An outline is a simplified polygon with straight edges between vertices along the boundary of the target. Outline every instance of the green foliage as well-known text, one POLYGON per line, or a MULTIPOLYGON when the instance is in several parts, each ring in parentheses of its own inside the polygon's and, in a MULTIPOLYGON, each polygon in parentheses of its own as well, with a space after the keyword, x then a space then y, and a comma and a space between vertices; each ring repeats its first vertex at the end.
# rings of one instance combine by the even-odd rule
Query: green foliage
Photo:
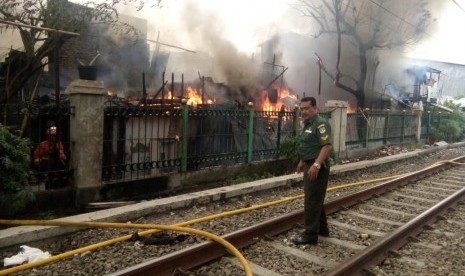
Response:
MULTIPOLYGON (((300 158, 299 149, 300 145, 300 141, 299 137, 295 136, 291 136, 289 137, 288 137, 281 143, 279 148, 280 154, 291 160, 292 162, 296 164, 299 162, 300 158)), ((330 165, 334 165, 337 163, 337 159, 336 154, 333 148, 331 148, 329 159, 330 165)))
POLYGON ((444 106, 451 109, 456 111, 460 110, 460 104, 455 104, 454 102, 450 101, 446 101, 443 103, 443 107, 444 106))
POLYGON ((30 172, 29 167, 30 167, 29 140, 20 138, 12 134, 7 128, 0 124, 0 208, 2 214, 8 216, 13 214, 26 205, 26 204, 34 199, 34 195, 29 185, 28 181, 30 172))
POLYGON ((300 142, 299 137, 295 136, 289 136, 291 137, 287 137, 283 142, 282 141, 279 148, 280 154, 291 160, 292 162, 296 163, 299 161, 300 157, 299 152, 300 142))
POLYGON ((447 119, 443 121, 442 121, 440 126, 437 128, 432 128, 430 135, 432 142, 435 142, 443 140, 449 143, 460 141, 463 137, 463 128, 464 124, 460 121, 455 119, 447 119))
POLYGON ((444 137, 444 133, 443 133, 436 128, 431 128, 431 130, 429 134, 430 140, 431 144, 432 143, 440 141, 445 140, 444 137))

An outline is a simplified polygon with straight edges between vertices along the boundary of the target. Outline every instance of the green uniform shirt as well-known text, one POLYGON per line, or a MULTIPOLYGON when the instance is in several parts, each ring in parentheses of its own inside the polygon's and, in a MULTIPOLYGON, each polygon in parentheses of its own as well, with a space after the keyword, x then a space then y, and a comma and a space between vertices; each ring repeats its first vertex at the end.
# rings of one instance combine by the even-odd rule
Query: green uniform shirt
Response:
POLYGON ((316 159, 319 153, 322 146, 327 144, 331 144, 331 127, 327 120, 322 117, 315 115, 312 119, 305 121, 300 137, 300 158, 305 161, 308 160, 316 159))

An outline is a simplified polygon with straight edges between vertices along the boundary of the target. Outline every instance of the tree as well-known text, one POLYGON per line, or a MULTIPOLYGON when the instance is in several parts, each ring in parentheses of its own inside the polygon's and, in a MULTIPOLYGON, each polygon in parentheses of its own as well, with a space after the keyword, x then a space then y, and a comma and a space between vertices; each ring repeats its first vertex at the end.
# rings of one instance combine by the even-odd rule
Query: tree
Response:
POLYGON ((356 0, 321 0, 317 1, 309 0, 304 0, 296 7, 305 16, 311 18, 316 25, 317 29, 315 36, 331 35, 337 38, 337 50, 335 62, 335 72, 331 72, 324 64, 323 60, 317 55, 320 68, 325 74, 331 78, 336 86, 356 97, 358 107, 362 108, 366 107, 368 71, 371 65, 373 73, 379 64, 376 51, 382 49, 391 49, 413 45, 423 37, 431 19, 431 15, 427 8, 426 0, 403 1, 399 0, 368 0, 364 1, 356 0), (356 58, 358 65, 351 63, 350 58, 356 58))
MULTIPOLYGON (((72 33, 84 34, 91 25, 104 24, 110 25, 116 29, 128 32, 135 30, 131 26, 118 21, 117 4, 124 4, 137 3, 139 9, 143 8, 145 2, 137 0, 104 0, 97 3, 90 1, 80 5, 71 3, 66 0, 2 0, 0 5, 1 22, 7 27, 0 30, 16 29, 20 35, 22 43, 21 51, 11 51, 2 69, 5 79, 5 91, 0 97, 0 104, 8 103, 11 97, 23 89, 27 90, 28 86, 32 86, 39 77, 43 67, 48 63, 48 58, 68 40, 72 37, 72 33), (67 33, 45 30, 41 27, 57 30, 66 31, 67 33)), ((159 5, 162 0, 153 0, 153 5, 159 5)))
POLYGON ((28 183, 30 161, 29 150, 29 140, 20 138, 14 135, 4 126, 0 123, 0 177, 3 181, 0 181, 0 210, 2 210, 2 214, 8 216, 13 214, 22 208, 28 203, 34 199, 34 195, 28 183))

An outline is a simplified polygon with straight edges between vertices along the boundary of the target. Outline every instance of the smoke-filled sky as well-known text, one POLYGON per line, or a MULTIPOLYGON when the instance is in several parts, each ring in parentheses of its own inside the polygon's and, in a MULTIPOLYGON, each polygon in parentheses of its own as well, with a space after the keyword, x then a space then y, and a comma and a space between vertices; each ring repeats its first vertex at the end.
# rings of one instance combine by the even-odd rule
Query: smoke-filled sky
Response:
MULTIPOLYGON (((190 24, 186 19, 186 15, 208 24, 213 28, 220 30, 221 38, 230 41, 239 51, 249 55, 257 50, 257 45, 277 33, 294 32, 310 35, 310 20, 302 15, 289 5, 297 1, 294 0, 162 0, 162 7, 146 8, 137 13, 126 7, 123 12, 146 18, 149 22, 149 38, 155 39, 160 32, 160 41, 171 43, 190 49, 201 51, 203 46, 193 40, 185 23, 190 24)), ((428 31, 425 40, 408 54, 413 57, 431 59, 456 63, 465 64, 465 36, 461 35, 460 26, 465 26, 465 0, 448 1, 444 0, 439 1, 431 0, 435 5, 432 12, 435 20, 428 31)))
POLYGON ((221 39, 229 40, 240 52, 250 54, 256 51, 258 44, 268 39, 277 32, 292 31, 301 32, 308 22, 293 9, 289 5, 290 1, 286 0, 233 0, 171 0, 162 2, 162 8, 143 9, 141 14, 149 20, 149 37, 154 38, 160 33, 160 41, 171 43, 198 51, 204 50, 195 38, 189 25, 201 22, 213 31, 218 30, 221 39))
POLYGON ((465 24, 465 0, 451 0, 449 1, 441 0, 436 3, 441 3, 440 12, 434 15, 437 19, 427 32, 430 35, 419 45, 416 48, 410 55, 414 57, 461 64, 465 64, 465 36, 462 29, 465 24))
MULTIPOLYGON (((157 34, 160 33, 160 41, 177 45, 190 49, 199 46, 191 41, 184 18, 186 7, 195 5, 202 13, 198 15, 192 15, 216 28, 221 28, 221 34, 223 38, 231 42, 240 52, 244 52, 248 55, 257 50, 257 45, 276 33, 281 32, 296 32, 304 34, 308 34, 310 22, 308 18, 303 17, 290 6, 296 0, 162 0, 161 7, 151 7, 147 5, 141 12, 136 12, 136 8, 126 7, 121 7, 120 12, 147 19, 149 23, 148 30, 149 38, 156 39, 157 34), (209 18, 209 14, 216 14, 216 19, 209 18)), ((429 0, 436 5, 433 15, 436 19, 426 38, 410 55, 414 57, 431 59, 456 63, 465 64, 465 37, 462 33, 461 27, 465 25, 465 0, 429 0)), ((0 39, 0 51, 18 47, 18 38, 8 33, 2 33, 1 36, 8 39, 0 39)), ((78 3, 86 2, 88 0, 69 0, 78 3)), ((405 0, 399 0, 400 4, 405 0)), ((192 49, 198 51, 203 49, 192 49)))
MULTIPOLYGON (((158 35, 161 42, 170 44, 198 52, 195 56, 199 58, 206 55, 212 57, 213 61, 197 61, 195 65, 186 63, 185 51, 161 45, 160 51, 171 51, 171 61, 165 71, 184 74, 189 80, 188 72, 192 74, 191 78, 197 78, 197 72, 209 75, 208 69, 216 82, 223 82, 235 89, 240 86, 246 86, 252 91, 259 78, 259 72, 248 63, 253 55, 259 60, 259 44, 269 39, 274 35, 292 32, 307 36, 315 35, 316 29, 311 27, 312 21, 308 17, 304 17, 296 8, 301 1, 295 0, 162 0, 160 6, 147 7, 138 12, 134 7, 123 6, 118 9, 120 13, 142 18, 147 20, 147 38, 155 41, 158 35), (174 51, 180 54, 176 60, 174 51)), ((429 0, 431 14, 434 20, 420 43, 402 50, 403 54, 415 58, 435 60, 461 64, 465 64, 465 37, 461 33, 460 27, 465 25, 465 0, 429 0)), ((291 81, 293 72, 289 70, 286 75, 291 84, 291 88, 298 93, 315 93, 317 81, 299 75, 291 81)), ((299 72, 306 76, 312 75, 311 70, 316 68, 316 62, 306 67, 305 72, 299 67, 299 72)), ((380 4, 381 0, 356 0, 375 7, 380 4)), ((296 61, 282 60, 285 66, 296 67, 296 61)), ((403 18, 392 14, 392 20, 409 22, 409 18, 403 18)), ((303 58, 306 53, 313 57, 313 51, 297 53, 303 58)), ((392 0, 403 6, 406 0, 392 0)), ((155 44, 151 43, 151 49, 155 50, 155 44)), ((70 0, 78 2, 89 0, 70 0)))

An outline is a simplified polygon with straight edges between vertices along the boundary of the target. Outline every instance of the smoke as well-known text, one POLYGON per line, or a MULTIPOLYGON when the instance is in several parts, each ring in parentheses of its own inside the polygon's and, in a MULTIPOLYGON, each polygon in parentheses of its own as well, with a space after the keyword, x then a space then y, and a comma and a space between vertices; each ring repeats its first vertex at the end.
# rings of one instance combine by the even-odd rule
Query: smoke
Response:
MULTIPOLYGON (((213 81, 227 85, 232 97, 239 102, 244 102, 258 98, 258 91, 269 82, 268 77, 264 78, 263 72, 264 68, 263 62, 271 62, 274 55, 261 56, 259 44, 269 39, 276 33, 301 29, 303 25, 295 22, 295 16, 289 16, 287 12, 290 8, 287 0, 277 1, 271 4, 266 0, 256 0, 251 3, 244 0, 218 2, 214 1, 187 0, 165 2, 164 7, 147 10, 139 12, 132 11, 128 8, 119 9, 119 12, 136 17, 146 18, 148 27, 146 30, 147 38, 152 41, 159 39, 160 42, 185 48, 197 52, 193 53, 164 45, 158 45, 148 41, 152 53, 169 54, 169 61, 158 70, 169 74, 174 73, 177 81, 182 73, 186 82, 198 80, 198 76, 212 77, 213 81)), ((272 52, 279 57, 279 49, 272 52)))
MULTIPOLYGON (((237 0, 233 9, 228 14, 242 19, 239 25, 243 30, 243 39, 238 39, 237 35, 230 32, 231 24, 230 17, 219 11, 220 4, 214 1, 187 0, 167 2, 165 7, 153 10, 146 16, 136 12, 132 15, 148 18, 148 38, 154 40, 160 34, 160 41, 196 51, 191 53, 160 45, 160 51, 171 53, 166 70, 167 74, 174 72, 177 77, 182 73, 186 81, 197 80, 199 75, 212 77, 214 81, 223 83, 230 87, 233 99, 243 102, 255 98, 258 90, 266 86, 271 76, 280 73, 279 69, 270 73, 264 64, 273 62, 284 67, 289 67, 284 76, 287 83, 297 94, 316 95, 321 87, 321 95, 322 101, 331 99, 350 100, 351 96, 346 92, 336 88, 330 79, 323 74, 321 86, 318 77, 318 67, 314 54, 321 56, 328 70, 335 73, 336 42, 334 38, 322 37, 314 40, 310 35, 315 33, 316 25, 307 17, 299 16, 299 11, 289 9, 289 4, 279 6, 281 13, 264 11, 277 3, 257 0, 252 3, 245 1, 237 0), (251 33, 256 44, 246 47, 237 41, 251 42, 251 33), (259 24, 251 24, 255 12, 257 21, 268 16, 267 21, 263 21, 259 24), (292 32, 297 37, 282 37, 292 32), (271 40, 275 35, 280 35, 281 39, 271 40), (263 10, 257 8, 257 2, 261 3, 263 10), (267 42, 266 47, 261 42, 267 42)), ((381 32, 386 32, 386 38, 390 35, 402 35, 414 32, 408 22, 413 22, 416 10, 425 8, 431 11, 433 19, 441 15, 444 6, 441 1, 425 1, 427 6, 417 5, 421 0, 409 1, 391 0, 382 5, 392 14, 372 4, 366 4, 367 10, 362 17, 367 28, 364 39, 370 39, 372 28, 381 28, 381 32), (374 24, 375 20, 381 17, 385 18, 381 25, 374 24)), ((368 58, 379 61, 379 68, 369 67, 369 89, 380 91, 400 75, 405 67, 401 58, 414 48, 415 44, 409 44, 394 57, 391 49, 375 52, 368 58)), ((358 55, 356 48, 346 53, 340 65, 343 70, 349 68, 348 72, 356 72, 358 55)), ((423 39, 431 39, 438 27, 435 20, 423 35, 423 39)), ((350 46, 350 41, 344 41, 344 51, 350 46)), ((222 1, 221 5, 227 6, 228 1, 222 1)))
POLYGON ((234 44, 223 36, 223 32, 226 27, 224 22, 212 11, 207 10, 201 7, 192 1, 188 1, 181 12, 181 16, 184 25, 189 35, 189 39, 195 49, 198 49, 211 55, 213 73, 218 78, 214 81, 225 82, 231 89, 233 98, 241 102, 247 101, 249 96, 254 97, 254 95, 244 95, 244 91, 250 94, 258 90, 259 78, 259 73, 257 64, 252 61, 251 57, 239 51, 234 44))

